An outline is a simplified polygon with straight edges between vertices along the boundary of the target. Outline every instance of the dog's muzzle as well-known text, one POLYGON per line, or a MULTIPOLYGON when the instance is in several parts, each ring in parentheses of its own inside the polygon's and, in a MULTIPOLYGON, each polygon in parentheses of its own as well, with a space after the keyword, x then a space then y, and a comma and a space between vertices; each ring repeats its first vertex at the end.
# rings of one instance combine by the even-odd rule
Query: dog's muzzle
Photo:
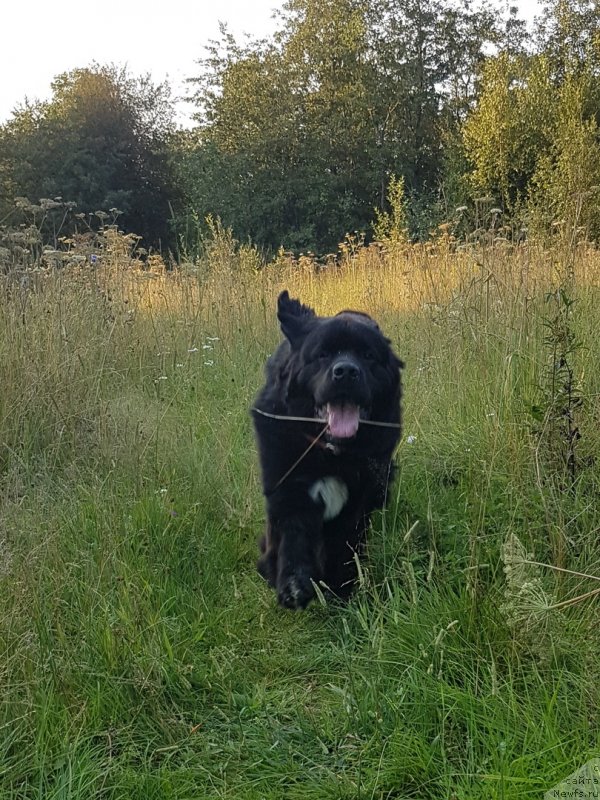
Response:
POLYGON ((342 359, 335 362, 331 368, 331 380, 337 384, 357 382, 361 377, 361 368, 355 363, 348 359, 342 359))

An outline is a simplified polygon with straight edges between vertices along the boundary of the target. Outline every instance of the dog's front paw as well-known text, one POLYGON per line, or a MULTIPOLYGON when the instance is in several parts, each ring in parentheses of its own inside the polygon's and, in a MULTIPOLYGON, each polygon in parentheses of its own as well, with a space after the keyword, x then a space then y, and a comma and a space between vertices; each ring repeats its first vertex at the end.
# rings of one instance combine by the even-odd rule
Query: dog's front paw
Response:
POLYGON ((281 606, 291 609, 304 609, 315 596, 314 588, 310 577, 307 572, 301 571, 297 571, 287 575, 280 575, 278 582, 278 601, 281 606))

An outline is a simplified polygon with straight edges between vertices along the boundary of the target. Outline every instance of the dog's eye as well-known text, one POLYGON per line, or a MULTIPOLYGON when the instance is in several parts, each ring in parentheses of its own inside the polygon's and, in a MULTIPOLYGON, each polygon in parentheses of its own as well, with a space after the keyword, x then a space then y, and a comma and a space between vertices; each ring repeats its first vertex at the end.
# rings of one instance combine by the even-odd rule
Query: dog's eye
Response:
POLYGON ((373 350, 368 349, 363 352, 363 357, 368 361, 372 361, 376 359, 376 356, 373 350))
POLYGON ((318 359, 326 359, 330 357, 330 353, 329 352, 325 350, 320 350, 317 356, 318 359))

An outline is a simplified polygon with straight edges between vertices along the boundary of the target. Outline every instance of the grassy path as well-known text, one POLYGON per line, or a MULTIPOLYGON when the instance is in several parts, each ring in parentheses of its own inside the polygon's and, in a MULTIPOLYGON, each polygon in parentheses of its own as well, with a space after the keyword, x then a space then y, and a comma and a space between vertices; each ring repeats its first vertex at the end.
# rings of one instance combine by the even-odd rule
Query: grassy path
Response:
POLYGON ((528 559, 600 576, 598 487, 599 297, 596 254, 581 252, 574 306, 562 318, 577 342, 568 355, 579 395, 576 486, 571 487, 563 464, 567 445, 557 404, 565 402, 554 370, 561 307, 544 296, 558 282, 551 255, 520 248, 474 256, 438 248, 410 250, 386 262, 369 251, 352 257, 340 272, 270 271, 255 277, 223 268, 207 277, 138 274, 114 263, 100 275, 55 273, 28 287, 4 286, 0 314, 0 796, 4 800, 223 798, 288 800, 537 798, 600 751, 599 599, 554 609, 550 607, 598 587, 596 582, 524 563, 528 559), (262 364, 278 339, 273 310, 277 288, 284 284, 323 313, 354 305, 375 313, 407 364, 405 437, 398 453, 399 476, 386 516, 376 519, 361 588, 347 607, 313 605, 306 613, 283 612, 253 569, 263 512, 247 407, 262 379, 262 364))

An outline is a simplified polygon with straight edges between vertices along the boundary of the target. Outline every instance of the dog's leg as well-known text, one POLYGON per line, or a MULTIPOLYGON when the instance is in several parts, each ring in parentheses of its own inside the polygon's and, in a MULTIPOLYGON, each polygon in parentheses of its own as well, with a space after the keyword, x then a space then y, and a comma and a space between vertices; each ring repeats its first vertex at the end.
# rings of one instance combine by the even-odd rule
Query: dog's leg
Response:
POLYGON ((353 591, 358 575, 358 570, 356 559, 363 557, 365 546, 366 532, 369 522, 367 515, 345 515, 334 521, 325 525, 324 531, 325 551, 325 559, 324 582, 328 589, 339 599, 347 600, 353 591))
POLYGON ((270 523, 267 522, 265 533, 259 541, 259 547, 261 555, 257 562, 257 569, 259 573, 268 583, 271 587, 276 588, 277 576, 278 548, 279 543, 273 540, 270 523))
POLYGON ((305 608, 314 596, 313 581, 318 582, 323 576, 322 512, 315 510, 283 520, 271 521, 271 530, 279 539, 279 548, 277 568, 277 585, 278 601, 282 606, 294 609, 305 608))

